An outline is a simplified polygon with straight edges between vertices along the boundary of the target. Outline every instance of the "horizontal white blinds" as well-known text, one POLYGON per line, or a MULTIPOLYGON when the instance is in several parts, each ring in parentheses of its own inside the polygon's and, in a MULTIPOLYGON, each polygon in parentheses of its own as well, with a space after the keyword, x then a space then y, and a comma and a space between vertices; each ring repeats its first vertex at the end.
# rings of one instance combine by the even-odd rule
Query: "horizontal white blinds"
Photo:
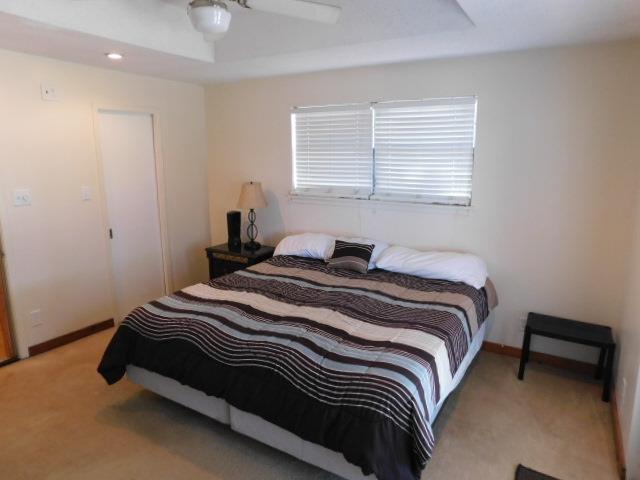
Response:
POLYGON ((360 198, 368 198, 372 192, 373 166, 372 136, 373 132, 371 106, 367 104, 350 106, 295 109, 292 115, 294 166, 294 193, 303 194, 341 196, 360 198))
POLYGON ((416 101, 406 101, 324 107, 295 108, 292 115, 294 194, 305 195, 362 198, 366 199, 461 205, 470 205, 471 200, 476 124, 476 97, 456 97, 416 101))
POLYGON ((393 102, 374 105, 375 153, 375 177, 374 198, 436 203, 470 205, 471 198, 475 135, 476 97, 459 97, 411 102, 393 102))

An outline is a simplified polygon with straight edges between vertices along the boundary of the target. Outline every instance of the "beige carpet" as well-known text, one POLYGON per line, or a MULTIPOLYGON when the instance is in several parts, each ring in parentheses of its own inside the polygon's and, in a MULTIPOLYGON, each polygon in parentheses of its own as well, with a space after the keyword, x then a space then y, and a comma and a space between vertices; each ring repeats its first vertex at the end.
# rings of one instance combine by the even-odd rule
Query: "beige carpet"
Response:
MULTIPOLYGON (((183 479, 268 480, 293 479, 338 480, 333 476, 233 432, 216 422, 141 389, 125 380, 109 388, 94 370, 111 334, 111 330, 36 357, 0 369, 0 479, 110 479, 183 479)), ((600 402, 600 386, 557 370, 533 365, 527 371, 525 383, 516 380, 517 362, 513 359, 483 352, 456 396, 447 405, 436 427, 440 434, 434 457, 421 478, 432 480, 454 479, 513 480, 517 464, 521 463, 564 480, 616 479, 615 453, 609 404, 600 402)))

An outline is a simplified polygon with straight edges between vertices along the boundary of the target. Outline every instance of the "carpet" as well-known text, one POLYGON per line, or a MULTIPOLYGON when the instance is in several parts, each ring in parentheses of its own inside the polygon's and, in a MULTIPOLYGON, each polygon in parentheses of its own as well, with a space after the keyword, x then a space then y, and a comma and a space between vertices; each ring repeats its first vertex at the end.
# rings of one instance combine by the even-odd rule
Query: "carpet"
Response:
MULTIPOLYGON (((89 480, 138 479, 169 480, 341 480, 335 476, 234 432, 213 420, 139 388, 127 380, 110 387, 95 372, 96 365, 114 331, 110 329, 43 354, 0 368, 0 478, 8 480, 89 480)), ((482 352, 461 388, 444 406, 433 428, 439 431, 437 449, 422 477, 426 480, 514 479, 516 466, 521 463, 564 480, 619 480, 614 449, 610 405, 601 401, 601 384, 585 382, 582 376, 573 377, 535 363, 527 367, 527 382, 517 380, 518 359, 482 352)))
POLYGON ((519 465, 516 472, 515 480, 559 480, 554 477, 549 476, 535 471, 523 466, 524 465, 519 465))

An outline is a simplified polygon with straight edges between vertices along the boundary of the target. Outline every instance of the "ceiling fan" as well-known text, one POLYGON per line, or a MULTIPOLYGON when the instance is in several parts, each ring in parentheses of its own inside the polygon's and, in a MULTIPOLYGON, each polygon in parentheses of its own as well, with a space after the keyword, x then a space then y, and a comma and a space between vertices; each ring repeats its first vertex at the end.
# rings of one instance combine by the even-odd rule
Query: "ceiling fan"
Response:
POLYGON ((232 15, 228 9, 227 2, 233 2, 243 8, 278 14, 301 19, 330 24, 335 24, 338 20, 341 13, 340 7, 303 0, 194 0, 189 3, 188 14, 194 28, 203 34, 206 40, 213 41, 223 37, 228 31, 232 15))

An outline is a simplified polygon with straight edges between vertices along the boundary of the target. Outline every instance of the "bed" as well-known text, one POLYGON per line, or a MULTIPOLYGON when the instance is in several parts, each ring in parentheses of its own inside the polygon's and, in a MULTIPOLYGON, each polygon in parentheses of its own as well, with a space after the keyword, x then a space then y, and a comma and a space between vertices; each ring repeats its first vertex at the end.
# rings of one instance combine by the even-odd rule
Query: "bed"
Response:
POLYGON ((419 478, 435 446, 431 425, 448 395, 458 385, 483 342, 488 314, 497 301, 490 280, 482 289, 460 282, 425 278, 377 269, 364 273, 329 268, 322 260, 283 255, 208 283, 198 284, 135 309, 118 327, 97 369, 110 385, 125 376, 144 387, 231 426, 235 430, 347 479, 412 480, 419 478))

